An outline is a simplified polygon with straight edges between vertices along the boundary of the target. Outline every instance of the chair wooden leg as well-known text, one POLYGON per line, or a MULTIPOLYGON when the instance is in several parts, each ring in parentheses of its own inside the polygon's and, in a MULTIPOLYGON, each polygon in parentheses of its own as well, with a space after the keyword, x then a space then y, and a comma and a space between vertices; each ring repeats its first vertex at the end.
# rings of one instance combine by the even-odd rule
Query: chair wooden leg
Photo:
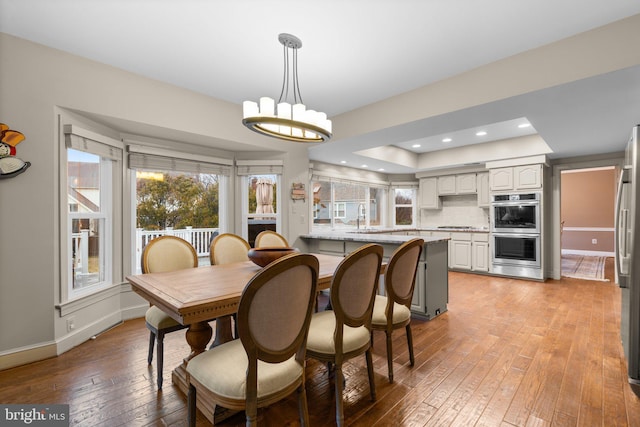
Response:
POLYGON ((342 364, 335 364, 335 388, 336 410, 336 423, 338 427, 342 427, 344 424, 343 393, 345 379, 344 378, 342 368, 342 364))
POLYGON ((414 367, 415 361, 414 356, 413 345, 412 334, 410 324, 407 324, 406 329, 407 340, 409 353, 410 357, 410 365, 414 367))
POLYGON ((197 412, 196 405, 196 390, 194 386, 190 384, 188 391, 188 405, 187 409, 188 409, 187 417, 188 427, 196 427, 196 410, 197 412))
POLYGON ((387 354, 388 370, 388 374, 389 382, 393 384, 393 362, 392 339, 392 334, 389 330, 385 331, 386 337, 386 348, 387 354))
POLYGON ((302 427, 309 426, 309 420, 307 400, 306 394, 306 390, 304 382, 298 387, 298 402, 300 422, 302 427))
POLYGON ((370 386, 371 400, 375 401, 376 399, 375 383, 373 366, 372 359, 372 348, 370 347, 366 352, 366 358, 367 366, 369 381, 370 386))
POLYGON ((162 390, 163 376, 163 347, 164 333, 158 331, 157 340, 157 382, 158 390, 162 390))
POLYGON ((150 365, 152 362, 153 358, 153 354, 155 343, 156 337, 154 332, 150 330, 150 335, 148 353, 148 364, 150 365))

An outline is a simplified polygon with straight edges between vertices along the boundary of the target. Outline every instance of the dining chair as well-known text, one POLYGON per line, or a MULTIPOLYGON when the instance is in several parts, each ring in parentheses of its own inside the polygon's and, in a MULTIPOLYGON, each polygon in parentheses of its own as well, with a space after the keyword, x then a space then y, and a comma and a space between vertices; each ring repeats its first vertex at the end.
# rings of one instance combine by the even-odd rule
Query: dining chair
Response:
MULTIPOLYGON (((152 240, 144 247, 141 259, 142 273, 157 273, 198 267, 198 259, 196 251, 190 243, 183 239, 175 236, 165 235, 152 240)), ((152 305, 145 313, 145 319, 146 325, 150 332, 148 355, 148 364, 152 363, 153 358, 154 344, 157 343, 157 382, 158 390, 162 389, 163 377, 163 348, 164 336, 168 333, 183 329, 188 327, 179 323, 159 308, 152 305)))
POLYGON ((312 255, 296 253, 282 257, 258 272, 249 282, 242 293, 238 310, 238 324, 239 338, 208 350, 194 357, 187 365, 189 382, 188 399, 188 426, 195 426, 196 412, 196 398, 203 395, 215 405, 234 410, 246 410, 246 426, 256 426, 258 408, 268 406, 288 396, 297 390, 300 423, 303 427, 309 425, 305 383, 305 347, 315 297, 319 266, 318 259, 312 255))
POLYGON ((307 356, 328 364, 330 372, 335 369, 334 382, 335 382, 336 420, 338 427, 344 424, 343 402, 343 391, 344 387, 343 364, 345 360, 365 354, 370 388, 371 400, 376 399, 372 360, 371 331, 371 319, 375 293, 377 288, 381 266, 383 251, 382 246, 375 244, 366 244, 345 257, 337 268, 332 281, 330 291, 331 310, 314 313, 311 320, 307 342, 307 356))
MULTIPOLYGON (((248 242, 242 237, 232 233, 223 233, 218 235, 211 241, 210 250, 210 265, 218 265, 238 262, 249 261, 248 252, 251 248, 248 242)), ((214 339, 213 345, 217 345, 234 338, 231 335, 231 317, 235 319, 235 335, 238 336, 236 314, 232 316, 225 316, 216 319, 216 335, 214 339)))
POLYGON ((270 230, 266 230, 261 232, 256 236, 255 243, 255 248, 266 247, 289 247, 289 244, 285 237, 278 233, 270 230))
POLYGON ((389 382, 393 384, 393 368, 392 331, 405 327, 411 367, 415 363, 410 323, 411 319, 411 309, 417 269, 424 243, 424 239, 416 238, 404 243, 395 250, 388 262, 384 277, 385 296, 379 295, 375 296, 372 318, 372 333, 371 340, 373 344, 373 331, 380 330, 385 331, 389 382))

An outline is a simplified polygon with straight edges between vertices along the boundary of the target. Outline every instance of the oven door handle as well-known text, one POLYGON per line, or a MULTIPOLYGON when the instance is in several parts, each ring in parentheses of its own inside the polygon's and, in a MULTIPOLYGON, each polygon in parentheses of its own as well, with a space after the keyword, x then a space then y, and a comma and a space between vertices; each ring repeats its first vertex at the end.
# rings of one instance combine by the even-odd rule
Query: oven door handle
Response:
POLYGON ((492 202, 492 205, 496 207, 505 206, 507 207, 512 206, 537 206, 541 203, 538 201, 502 201, 498 202, 492 202))
POLYGON ((541 234, 537 233, 533 234, 513 233, 495 233, 495 232, 491 234, 495 237, 503 237, 524 238, 539 238, 541 234))

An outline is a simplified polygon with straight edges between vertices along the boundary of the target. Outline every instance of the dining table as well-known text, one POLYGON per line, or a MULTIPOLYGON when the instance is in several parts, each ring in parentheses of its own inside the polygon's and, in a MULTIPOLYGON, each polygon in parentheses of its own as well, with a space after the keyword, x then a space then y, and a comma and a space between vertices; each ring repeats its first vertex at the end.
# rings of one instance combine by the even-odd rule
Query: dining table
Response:
MULTIPOLYGON (((216 339, 212 345, 217 345, 232 339, 230 316, 237 312, 242 293, 247 284, 262 268, 251 261, 235 263, 212 265, 166 272, 132 275, 125 277, 135 292, 151 304, 161 309, 179 323, 188 327, 186 334, 186 340, 190 347, 190 352, 172 372, 172 381, 186 396, 189 387, 186 366, 192 358, 205 351, 214 333, 209 323, 216 319, 216 339)), ((317 286, 318 291, 329 289, 336 269, 345 256, 314 253, 319 262, 319 270, 317 286)), ((214 412, 214 405, 199 401, 197 407, 211 420, 214 412)), ((384 261, 380 270, 382 275, 386 266, 384 261)))

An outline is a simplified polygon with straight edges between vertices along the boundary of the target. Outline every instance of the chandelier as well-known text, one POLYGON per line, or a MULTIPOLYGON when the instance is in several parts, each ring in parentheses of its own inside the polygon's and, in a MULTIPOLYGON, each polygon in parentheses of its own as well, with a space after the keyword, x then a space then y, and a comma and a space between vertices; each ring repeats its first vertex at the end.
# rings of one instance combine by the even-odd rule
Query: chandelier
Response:
POLYGON ((290 34, 283 33, 278 36, 279 42, 284 46, 284 75, 281 93, 276 106, 274 99, 267 97, 261 97, 259 103, 248 101, 243 101, 243 118, 242 122, 247 128, 264 135, 290 141, 311 143, 328 141, 332 135, 332 124, 325 113, 306 109, 300 93, 297 71, 297 50, 303 45, 300 39, 290 34), (288 102, 290 91, 290 81, 294 105, 288 102), (290 52, 292 54, 293 74, 290 73, 290 52))

